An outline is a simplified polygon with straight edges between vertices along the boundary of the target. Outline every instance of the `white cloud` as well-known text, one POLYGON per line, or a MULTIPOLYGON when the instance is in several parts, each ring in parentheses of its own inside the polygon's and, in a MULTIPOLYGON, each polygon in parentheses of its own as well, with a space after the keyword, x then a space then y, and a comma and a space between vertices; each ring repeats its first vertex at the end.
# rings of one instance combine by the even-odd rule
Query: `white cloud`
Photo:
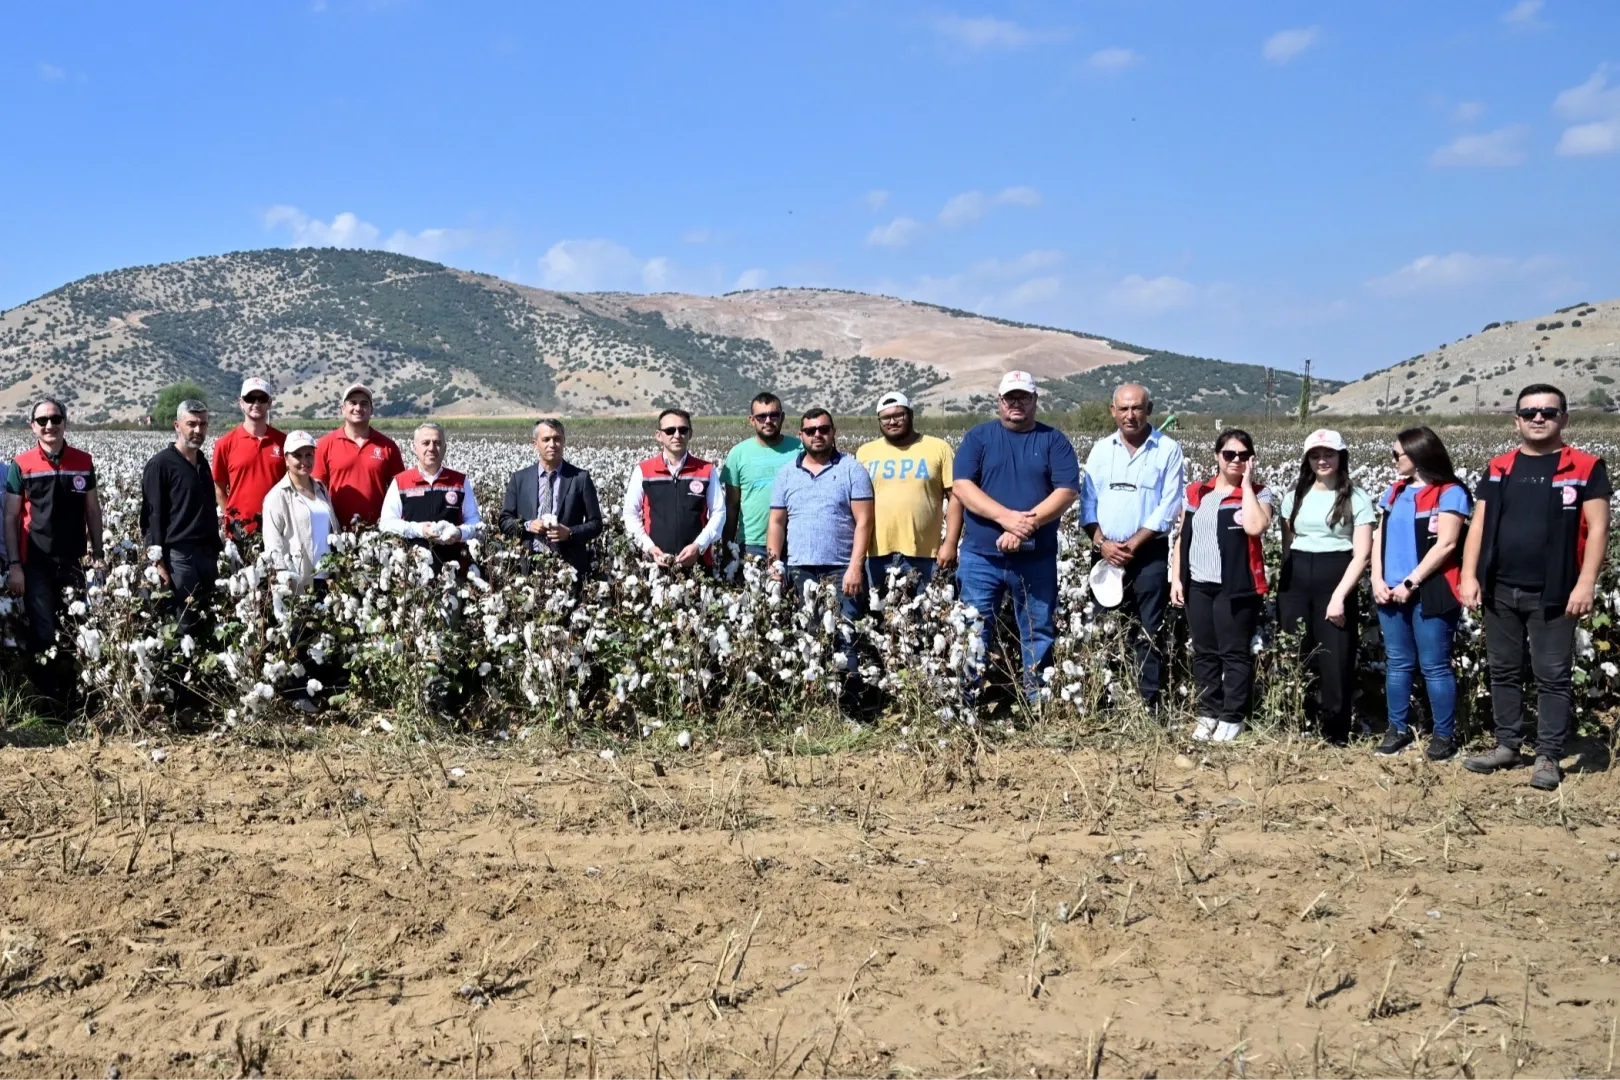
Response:
POLYGON ((1054 275, 1030 279, 1013 288, 1005 297, 1005 303, 1009 306, 1022 306, 1034 304, 1055 297, 1061 291, 1061 279, 1054 275))
POLYGON ((1190 306, 1198 299, 1198 287, 1189 282, 1169 275, 1149 278, 1131 274, 1106 293, 1106 300, 1112 307, 1140 313, 1157 313, 1190 306))
POLYGON ((378 227, 347 211, 338 214, 329 223, 313 218, 296 207, 282 204, 270 207, 262 219, 267 229, 288 231, 293 247, 377 248, 422 259, 437 261, 454 252, 474 246, 486 237, 476 231, 468 229, 430 228, 414 233, 397 229, 385 239, 378 227))
POLYGON ((1001 50, 1014 50, 1051 37, 1049 33, 1031 30, 1015 22, 989 16, 973 17, 947 15, 934 20, 933 26, 936 31, 953 42, 974 51, 1001 50))
POLYGON ((1459 123, 1470 123, 1482 117, 1487 110, 1484 103, 1468 101, 1457 104, 1452 111, 1452 119, 1459 123))
POLYGON ((1034 304, 1054 297, 1061 291, 1062 279, 1050 272, 1064 260, 1063 252, 1047 249, 1033 249, 1011 259, 992 258, 979 260, 960 272, 944 276, 924 276, 912 285, 886 283, 878 286, 876 291, 893 293, 917 300, 980 311, 1034 304))
POLYGON ((891 247, 895 248, 907 246, 921 234, 923 226, 912 218, 901 216, 885 225, 872 228, 865 239, 868 246, 891 247))
POLYGON ((1526 146, 1530 129, 1523 124, 1510 126, 1486 133, 1462 135, 1432 153, 1428 162, 1434 167, 1500 167, 1521 165, 1526 159, 1526 146))
POLYGON ((1140 54, 1129 48, 1111 47, 1092 52, 1087 63, 1094 69, 1111 72, 1124 70, 1138 63, 1141 59, 1140 54))
POLYGON ((1585 82, 1560 93, 1553 104, 1554 113, 1567 120, 1585 122, 1566 127, 1555 150, 1560 156, 1591 156, 1620 152, 1620 87, 1608 86, 1607 66, 1600 66, 1585 82))
POLYGON ((1514 6, 1502 15, 1502 21, 1512 26, 1526 27, 1540 25, 1537 17, 1544 5, 1544 0, 1520 0, 1514 6))
POLYGON ((642 289, 656 290, 666 288, 673 268, 668 257, 640 258, 618 242, 602 238, 564 240, 554 243, 538 261, 544 287, 568 291, 634 291, 642 289))
POLYGON ((1267 61, 1281 65, 1286 64, 1318 42, 1319 32, 1317 27, 1283 29, 1269 37, 1263 44, 1262 55, 1267 61))
POLYGON ((1429 254, 1417 258, 1389 274, 1366 281, 1365 288, 1377 294, 1394 297, 1409 296, 1470 286, 1484 281, 1509 277, 1524 277, 1546 272, 1554 266, 1554 260, 1543 256, 1520 259, 1503 256, 1473 254, 1465 252, 1453 252, 1442 255, 1429 254))
POLYGON ((744 270, 738 277, 733 286, 734 291, 750 290, 762 288, 767 282, 767 271, 763 268, 754 267, 744 270))
POLYGON ((66 70, 42 61, 37 66, 39 77, 47 81, 60 81, 66 77, 66 70))
POLYGON ((992 197, 977 190, 961 193, 948 200, 938 215, 938 222, 946 228, 956 228, 976 222, 997 205, 1040 206, 1042 196, 1036 189, 1026 186, 1012 186, 1004 189, 992 197))
POLYGON ((710 243, 713 238, 710 229, 700 227, 687 230, 681 237, 681 243, 692 245, 702 245, 710 243))
POLYGON ((882 209, 890 201, 891 193, 883 189, 874 189, 864 194, 863 199, 869 209, 875 212, 882 209))

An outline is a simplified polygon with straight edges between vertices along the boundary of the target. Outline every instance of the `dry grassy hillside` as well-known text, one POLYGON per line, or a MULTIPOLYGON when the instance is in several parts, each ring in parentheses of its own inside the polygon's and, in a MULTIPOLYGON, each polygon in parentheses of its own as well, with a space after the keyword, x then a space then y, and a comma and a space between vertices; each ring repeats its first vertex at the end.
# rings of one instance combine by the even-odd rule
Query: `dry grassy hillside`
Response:
POLYGON ((1430 413, 1459 413, 1510 407, 1520 388, 1534 382, 1549 382, 1563 389, 1574 405, 1607 408, 1620 399, 1620 300, 1576 304, 1544 316, 1490 324, 1481 331, 1353 382, 1322 399, 1324 412, 1358 414, 1381 412, 1430 413))

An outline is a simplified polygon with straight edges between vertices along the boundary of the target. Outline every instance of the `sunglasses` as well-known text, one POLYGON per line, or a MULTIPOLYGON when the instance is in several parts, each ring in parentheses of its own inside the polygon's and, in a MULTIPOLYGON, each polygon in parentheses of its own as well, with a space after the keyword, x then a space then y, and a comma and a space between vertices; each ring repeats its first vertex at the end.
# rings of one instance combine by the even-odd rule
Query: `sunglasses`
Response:
POLYGON ((689 436, 692 430, 690 426, 682 425, 666 427, 660 429, 663 434, 667 436, 689 436))
POLYGON ((1408 456, 1404 450, 1392 449, 1391 454, 1392 460, 1397 461, 1408 456))
POLYGON ((1254 452, 1247 450, 1237 451, 1225 450, 1221 450, 1220 455, 1225 462, 1246 462, 1250 460, 1254 457, 1254 452))
POLYGON ((805 426, 801 427, 801 434, 808 436, 821 436, 830 435, 834 430, 832 425, 818 425, 816 426, 805 426))
POLYGON ((269 404, 271 400, 268 396, 261 394, 255 393, 242 398, 244 403, 252 405, 257 404, 269 404))
POLYGON ((1518 418, 1528 421, 1540 420, 1549 421, 1555 420, 1563 414, 1563 409, 1556 407, 1528 407, 1516 409, 1516 414, 1518 418))
POLYGON ((756 413, 752 414, 751 419, 757 422, 764 422, 773 421, 780 422, 783 418, 785 414, 781 411, 769 411, 771 412, 756 413))
POLYGON ((37 416, 33 418, 32 422, 37 425, 43 427, 59 425, 65 424, 65 417, 61 414, 50 414, 43 416, 37 416))

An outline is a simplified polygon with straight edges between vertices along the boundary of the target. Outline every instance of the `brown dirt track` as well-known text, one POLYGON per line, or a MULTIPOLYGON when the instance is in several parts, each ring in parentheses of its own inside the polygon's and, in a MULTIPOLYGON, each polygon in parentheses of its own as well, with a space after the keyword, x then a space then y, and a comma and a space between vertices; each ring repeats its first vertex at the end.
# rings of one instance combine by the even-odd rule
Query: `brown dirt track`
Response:
POLYGON ((682 755, 607 762, 589 754, 437 750, 358 737, 313 753, 182 743, 160 764, 130 745, 0 751, 0 854, 6 907, 0 926, 0 1072, 9 1075, 408 1075, 462 1076, 593 1075, 1600 1075, 1613 1068, 1620 948, 1616 922, 1620 786, 1611 772, 1576 775, 1553 797, 1531 791, 1520 776, 1481 778, 1409 755, 1392 763, 1289 744, 1242 747, 1198 763, 1166 751, 873 751, 824 757, 682 755))

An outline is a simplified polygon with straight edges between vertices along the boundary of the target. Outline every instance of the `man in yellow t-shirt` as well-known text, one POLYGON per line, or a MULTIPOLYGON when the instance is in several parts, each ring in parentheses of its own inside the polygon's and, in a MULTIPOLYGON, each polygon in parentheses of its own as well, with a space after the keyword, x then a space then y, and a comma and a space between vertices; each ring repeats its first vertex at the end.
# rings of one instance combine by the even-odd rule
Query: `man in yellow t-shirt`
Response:
POLYGON ((891 569, 918 574, 918 588, 926 587, 936 571, 954 568, 963 520, 959 502, 950 498, 954 452, 944 440, 915 432, 911 404, 905 394, 891 391, 879 400, 877 411, 882 437, 861 446, 855 455, 871 476, 875 497, 874 536, 867 562, 870 587, 885 589, 891 569))

